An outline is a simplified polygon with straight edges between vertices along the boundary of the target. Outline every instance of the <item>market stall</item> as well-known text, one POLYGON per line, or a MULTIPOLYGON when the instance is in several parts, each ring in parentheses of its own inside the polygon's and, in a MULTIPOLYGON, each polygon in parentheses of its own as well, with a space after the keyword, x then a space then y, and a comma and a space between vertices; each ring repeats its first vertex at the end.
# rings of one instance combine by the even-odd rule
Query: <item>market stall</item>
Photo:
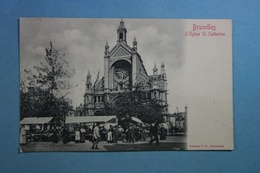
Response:
POLYGON ((26 117, 20 121, 21 130, 21 134, 22 132, 23 134, 26 129, 26 135, 27 141, 40 141, 44 138, 42 137, 46 135, 49 135, 47 134, 51 127, 50 128, 52 121, 53 123, 53 117, 26 117))

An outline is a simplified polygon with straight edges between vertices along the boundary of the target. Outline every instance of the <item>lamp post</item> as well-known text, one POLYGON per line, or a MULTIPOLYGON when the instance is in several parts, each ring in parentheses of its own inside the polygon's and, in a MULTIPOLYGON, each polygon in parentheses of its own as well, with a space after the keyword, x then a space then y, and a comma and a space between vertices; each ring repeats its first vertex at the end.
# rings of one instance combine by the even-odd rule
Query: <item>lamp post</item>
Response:
POLYGON ((66 106, 62 105, 61 106, 62 117, 63 125, 65 125, 66 117, 66 111, 67 113, 66 108, 66 106))

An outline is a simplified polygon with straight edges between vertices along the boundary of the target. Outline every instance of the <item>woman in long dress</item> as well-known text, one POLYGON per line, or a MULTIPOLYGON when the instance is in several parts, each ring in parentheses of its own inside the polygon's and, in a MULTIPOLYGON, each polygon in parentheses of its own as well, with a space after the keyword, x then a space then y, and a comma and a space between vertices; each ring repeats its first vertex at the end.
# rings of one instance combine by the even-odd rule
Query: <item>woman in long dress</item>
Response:
POLYGON ((80 139, 80 132, 78 128, 76 128, 75 133, 75 143, 79 143, 80 139))
POLYGON ((26 144, 26 132, 24 128, 21 128, 20 137, 20 144, 26 144))
POLYGON ((63 143, 66 144, 70 141, 69 137, 70 139, 70 134, 69 129, 65 126, 63 130, 62 137, 63 135, 63 143))
POLYGON ((167 132, 167 130, 163 127, 161 127, 160 130, 160 140, 166 140, 167 132))
POLYGON ((85 136, 86 132, 84 128, 82 127, 81 126, 80 133, 80 143, 85 143, 85 139, 86 137, 85 136))
POLYGON ((110 128, 107 133, 107 141, 108 143, 112 143, 113 139, 113 133, 112 126, 110 126, 110 128))

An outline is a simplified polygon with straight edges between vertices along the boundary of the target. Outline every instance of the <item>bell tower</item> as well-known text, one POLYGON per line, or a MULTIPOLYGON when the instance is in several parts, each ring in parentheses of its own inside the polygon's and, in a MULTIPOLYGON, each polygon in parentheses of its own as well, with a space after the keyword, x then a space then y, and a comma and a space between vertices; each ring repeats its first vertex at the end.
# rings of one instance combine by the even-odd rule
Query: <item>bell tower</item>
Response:
POLYGON ((117 30, 117 42, 120 43, 126 43, 126 35, 127 31, 124 25, 124 22, 122 18, 120 24, 120 25, 118 29, 117 30))

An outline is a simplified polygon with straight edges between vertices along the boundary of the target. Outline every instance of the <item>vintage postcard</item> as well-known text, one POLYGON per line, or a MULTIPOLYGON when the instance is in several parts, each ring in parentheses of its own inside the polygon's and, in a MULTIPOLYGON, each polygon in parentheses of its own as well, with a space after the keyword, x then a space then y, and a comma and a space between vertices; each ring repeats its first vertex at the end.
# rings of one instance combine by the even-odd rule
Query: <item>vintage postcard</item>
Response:
POLYGON ((233 133, 232 58, 232 20, 200 19, 123 19, 43 18, 20 18, 20 152, 69 151, 148 151, 211 150, 234 150, 233 133))

